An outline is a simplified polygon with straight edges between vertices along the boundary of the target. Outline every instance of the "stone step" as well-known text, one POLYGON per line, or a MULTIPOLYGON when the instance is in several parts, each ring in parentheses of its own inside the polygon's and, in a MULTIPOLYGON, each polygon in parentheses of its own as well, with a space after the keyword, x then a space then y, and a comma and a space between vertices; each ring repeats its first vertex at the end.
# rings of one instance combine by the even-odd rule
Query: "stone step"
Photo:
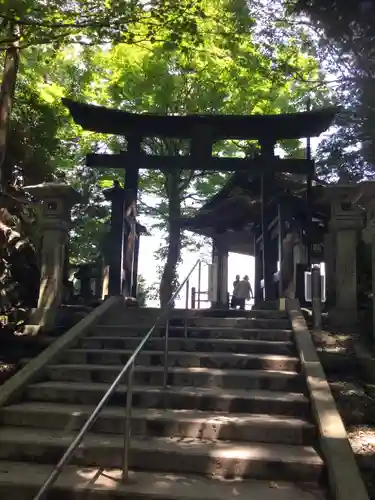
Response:
MULTIPOLYGON (((287 318, 287 312, 274 309, 269 310, 261 309, 253 309, 244 311, 227 309, 191 309, 187 310, 178 308, 171 310, 170 319, 179 319, 183 318, 187 315, 188 318, 198 317, 210 317, 214 318, 221 317, 259 318, 272 319, 287 318)), ((128 308, 120 307, 116 310, 113 310, 105 316, 105 323, 112 324, 113 321, 117 321, 122 324, 134 320, 137 322, 149 323, 153 324, 160 314, 162 309, 150 308, 128 308)))
MULTIPOLYGON (((235 309, 201 309, 199 310, 188 310, 189 317, 212 317, 214 318, 221 317, 250 318, 283 319, 289 318, 288 317, 287 311, 282 311, 275 309, 254 309, 242 311, 238 309, 234 310, 235 309)), ((184 317, 184 311, 181 312, 181 317, 184 317)))
MULTIPOLYGON (((283 329, 290 328, 290 322, 288 318, 234 318, 226 317, 222 318, 204 317, 188 318, 188 326, 203 326, 217 328, 223 327, 248 328, 256 328, 260 329, 264 328, 279 329, 279 328, 283 329)), ((174 326, 181 326, 185 323, 183 318, 174 318, 169 322, 174 326)))
MULTIPOLYGON (((240 353, 264 353, 284 355, 294 355, 296 351, 294 343, 290 341, 272 341, 237 339, 181 338, 170 338, 168 346, 171 351, 231 352, 240 353)), ((135 337, 97 336, 85 337, 80 342, 80 348, 106 349, 126 349, 135 350, 140 343, 140 339, 135 337)), ((151 338, 145 345, 145 350, 164 350, 165 340, 162 338, 151 338)))
MULTIPOLYGON (((283 444, 308 445, 313 443, 315 439, 315 427, 308 421, 295 418, 262 414, 218 413, 212 413, 193 410, 145 409, 136 409, 132 410, 132 435, 143 435, 159 437, 175 437, 200 439, 263 442, 283 444)), ((31 402, 12 405, 0 410, 0 425, 7 425, 43 429, 67 429, 71 432, 80 430, 95 408, 94 406, 31 402)), ((91 429, 92 432, 115 434, 123 434, 125 421, 123 408, 110 407, 103 410, 99 418, 91 429)))
MULTIPOLYGON (((83 473, 81 468, 73 466, 65 466, 56 484, 45 500, 104 500, 136 500, 276 500, 326 500, 325 491, 313 484, 307 484, 297 485, 292 483, 260 480, 226 481, 221 478, 208 478, 196 475, 132 471, 130 473, 129 480, 125 485, 121 483, 121 469, 103 469, 86 466, 83 473)), ((54 466, 41 464, 4 461, 0 461, 0 499, 29 500, 34 496, 52 471, 54 466)))
MULTIPOLYGON (((210 327, 189 327, 187 333, 187 338, 202 338, 242 340, 282 341, 292 341, 292 330, 287 328, 285 329, 259 329, 227 327, 214 328, 210 327)), ((122 325, 115 324, 111 325, 98 325, 91 330, 92 336, 135 337, 143 337, 148 332, 149 328, 138 324, 134 324, 122 325)), ((169 333, 171 338, 175 337, 179 338, 184 336, 184 327, 174 327, 170 326, 169 333)), ((157 328, 153 335, 154 338, 164 336, 165 326, 157 328)))
POLYGON ((269 300, 265 302, 260 302, 258 306, 257 304, 257 309, 260 310, 274 310, 274 311, 279 309, 279 300, 277 299, 275 300, 269 300))
MULTIPOLYGON (((168 366, 222 368, 275 370, 292 371, 298 371, 300 366, 300 362, 298 358, 285 356, 253 354, 242 354, 213 352, 209 353, 205 352, 168 351, 168 366)), ((103 364, 113 364, 124 365, 133 353, 133 350, 99 349, 70 349, 64 353, 59 363, 86 364, 84 363, 103 364)), ((164 351, 149 351, 143 350, 137 357, 137 364, 145 366, 159 366, 164 364, 164 351)))
MULTIPOLYGON (((302 393, 292 393, 275 391, 237 390, 224 391, 207 388, 177 387, 168 388, 145 386, 133 386, 133 407, 146 408, 195 409, 205 411, 214 411, 244 413, 262 413, 297 416, 301 418, 310 418, 310 406, 309 401, 302 393)), ((96 405, 108 388, 108 384, 98 383, 61 382, 49 381, 29 385, 24 391, 25 400, 45 402, 61 402, 75 404, 83 404, 96 405)), ((117 405, 124 408, 126 403, 126 385, 120 385, 109 400, 108 405, 117 405)))
MULTIPOLYGON (((168 385, 219 388, 223 389, 266 390, 301 392, 305 392, 305 382, 303 376, 297 372, 279 371, 255 370, 249 371, 245 370, 198 368, 173 367, 168 369, 168 385)), ((46 372, 49 380, 60 381, 85 382, 98 382, 110 384, 120 372, 124 365, 64 364, 48 366, 46 372)), ((134 374, 134 383, 140 385, 162 385, 164 381, 164 369, 162 365, 154 367, 137 365, 134 374)))
MULTIPOLYGON (((130 469, 176 473, 189 473, 209 476, 213 475, 225 478, 258 478, 275 480, 318 481, 322 479, 323 463, 313 447, 260 443, 251 443, 173 438, 158 438, 146 436, 142 439, 137 436, 132 438, 129 456, 130 469)), ((0 429, 0 460, 27 461, 38 463, 56 464, 76 435, 64 429, 60 431, 7 426, 0 429)), ((73 457, 71 463, 84 466, 93 466, 109 468, 122 467, 124 435, 96 434, 88 434, 77 452, 73 457)))

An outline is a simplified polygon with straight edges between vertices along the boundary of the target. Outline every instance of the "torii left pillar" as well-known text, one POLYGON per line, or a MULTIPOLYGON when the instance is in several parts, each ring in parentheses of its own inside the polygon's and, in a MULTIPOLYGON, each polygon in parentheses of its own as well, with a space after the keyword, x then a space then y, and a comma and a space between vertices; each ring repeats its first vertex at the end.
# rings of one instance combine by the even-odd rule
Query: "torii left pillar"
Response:
MULTIPOLYGON (((132 174, 133 179, 135 185, 135 189, 123 189, 120 185, 118 181, 114 181, 114 187, 104 190, 104 194, 107 200, 111 201, 111 227, 107 249, 109 263, 108 284, 108 296, 124 295, 130 297, 136 298, 138 265, 139 243, 139 234, 137 234, 137 223, 134 215, 135 211, 134 207, 136 202, 138 169, 133 170, 129 168, 127 171, 127 179, 132 174)), ((128 185, 133 185, 128 181, 128 185)))
POLYGON ((31 195, 42 202, 42 232, 40 288, 37 309, 32 313, 30 321, 33 329, 48 329, 54 326, 57 313, 63 299, 64 274, 67 256, 67 251, 69 232, 71 225, 70 213, 72 207, 80 201, 81 197, 79 193, 70 186, 64 183, 50 182, 24 188, 31 195))
MULTIPOLYGON (((129 296, 136 292, 136 276, 137 266, 134 262, 134 258, 138 257, 134 235, 136 226, 136 211, 139 175, 139 166, 142 153, 141 148, 142 138, 137 135, 129 135, 127 138, 127 152, 126 156, 128 164, 125 165, 125 169, 124 188, 121 187, 119 181, 114 181, 114 187, 104 190, 104 194, 107 199, 111 201, 112 206, 111 215, 111 229, 109 237, 110 241, 108 247, 109 265, 108 288, 108 296, 122 295, 129 296)), ((121 160, 122 154, 117 157, 121 160)))
POLYGON ((111 201, 111 228, 109 236, 109 243, 108 247, 109 261, 108 296, 114 296, 121 295, 123 291, 123 287, 124 271, 123 267, 124 253, 124 229, 125 225, 124 214, 125 194, 124 190, 116 180, 113 187, 108 189, 104 190, 104 194, 107 200, 111 201))

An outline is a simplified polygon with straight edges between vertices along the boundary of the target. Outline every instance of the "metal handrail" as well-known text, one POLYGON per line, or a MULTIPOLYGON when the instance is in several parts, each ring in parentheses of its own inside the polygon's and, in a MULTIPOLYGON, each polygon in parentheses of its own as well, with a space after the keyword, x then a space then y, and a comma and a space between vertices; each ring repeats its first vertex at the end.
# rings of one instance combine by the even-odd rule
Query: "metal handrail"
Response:
MULTIPOLYGON (((154 324, 149 330, 98 404, 91 414, 86 422, 81 429, 77 436, 70 445, 49 476, 46 480, 33 500, 42 500, 54 484, 60 475, 63 469, 68 463, 78 448, 87 432, 95 422, 107 402, 120 383, 128 371, 128 377, 124 439, 123 466, 122 481, 125 482, 128 478, 129 466, 130 424, 132 405, 132 385, 135 360, 161 321, 166 319, 165 347, 164 356, 164 388, 167 384, 168 366, 169 315, 175 300, 186 283, 188 292, 189 286, 189 280, 196 267, 201 262, 199 258, 196 262, 186 277, 166 304, 157 318, 154 324)), ((187 292, 184 332, 187 337, 187 319, 188 293, 187 292)))

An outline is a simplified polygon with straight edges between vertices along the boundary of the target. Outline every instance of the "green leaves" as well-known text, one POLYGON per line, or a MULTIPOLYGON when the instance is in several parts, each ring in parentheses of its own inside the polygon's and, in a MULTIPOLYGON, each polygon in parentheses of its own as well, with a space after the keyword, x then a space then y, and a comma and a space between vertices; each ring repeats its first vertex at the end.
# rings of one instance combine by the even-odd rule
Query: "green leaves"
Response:
POLYGON ((374 176, 375 148, 375 101, 373 89, 373 83, 375 75, 375 26, 373 21, 375 14, 375 6, 373 2, 345 2, 314 0, 289 1, 291 10, 309 17, 312 26, 319 35, 319 42, 317 53, 327 71, 335 76, 332 86, 334 97, 345 109, 337 121, 340 126, 332 137, 324 141, 319 151, 322 171, 331 178, 333 172, 337 173, 344 172, 354 179, 374 176))
POLYGON ((86 45, 109 43, 138 43, 148 39, 151 43, 162 40, 171 40, 178 45, 184 41, 200 41, 196 19, 201 13, 200 0, 195 0, 192 7, 190 1, 184 0, 155 0, 149 3, 139 0, 127 1, 129 0, 74 0, 50 0, 46 2, 39 0, 19 0, 14 2, 8 1, 3 2, 0 18, 4 21, 0 28, 0 46, 7 48, 6 26, 16 23, 21 27, 20 41, 23 47, 40 44, 53 43, 59 44, 63 41, 67 43, 80 43, 86 45))
MULTIPOLYGON (((68 179, 81 189, 89 203, 106 208, 99 190, 111 186, 114 179, 122 180, 123 172, 108 169, 90 175, 82 167, 86 153, 96 151, 117 152, 127 147, 124 138, 107 136, 84 131, 68 119, 67 113, 60 103, 61 96, 139 113, 150 112, 173 114, 203 113, 222 114, 241 114, 282 112, 305 108, 305 97, 311 87, 320 77, 318 65, 314 58, 300 48, 309 41, 284 22, 274 21, 263 2, 239 0, 154 0, 146 10, 144 1, 54 0, 46 3, 38 0, 25 0, 14 3, 8 2, 3 13, 6 24, 18 20, 22 27, 23 54, 13 125, 14 141, 10 158, 14 166, 20 165, 28 182, 35 182, 56 168, 68 170, 68 179)), ((140 183, 141 197, 140 209, 154 216, 155 224, 165 229, 172 212, 170 198, 171 172, 142 172, 140 183)), ((226 182, 229 174, 215 173, 204 175, 198 171, 180 171, 178 175, 178 198, 182 215, 191 214, 226 182)), ((87 206, 81 206, 76 215, 74 246, 77 257, 87 259, 97 253, 108 214, 93 222, 87 206)), ((162 141, 156 138, 145 138, 144 149, 151 154, 188 154, 189 143, 181 141, 162 141)), ((242 141, 222 141, 213 145, 214 154, 232 156, 249 154, 255 144, 242 141)), ((288 145, 288 150, 298 155, 298 144, 288 145)))
MULTIPOLYGON (((269 31, 271 38, 266 38, 262 30, 265 29, 264 16, 257 1, 250 6, 244 0, 204 0, 195 14, 194 21, 198 33, 205 36, 202 45, 194 46, 186 37, 182 43, 177 32, 166 40, 150 44, 150 37, 156 35, 153 26, 134 27, 143 30, 148 42, 134 46, 123 44, 83 53, 85 64, 85 76, 73 65, 72 79, 80 79, 80 99, 132 112, 149 112, 173 114, 204 113, 221 114, 275 113, 306 109, 306 93, 319 76, 319 69, 316 61, 309 55, 301 51, 299 31, 292 31, 284 23, 282 29, 290 31, 281 37, 273 39, 273 30, 269 31), (260 15, 263 25, 256 22, 260 15)), ((179 195, 183 213, 192 213, 197 206, 216 192, 229 176, 225 174, 210 174, 202 176, 200 172, 179 172, 179 195)), ((143 172, 140 184, 142 196, 148 195, 159 201, 151 207, 141 206, 150 213, 158 214, 164 227, 169 215, 168 172, 143 172)), ((153 154, 187 154, 189 145, 185 143, 162 141, 156 138, 145 138, 144 147, 147 152, 153 154)), ((251 143, 227 141, 214 144, 214 154, 229 155, 245 155, 255 146, 251 143)), ((116 152, 126 147, 123 139, 118 137, 101 137, 100 141, 111 151, 116 152)), ((149 19, 160 21, 169 2, 163 5, 162 10, 154 11, 149 19)), ((99 180, 100 186, 107 186, 116 173, 99 180)), ((299 154, 297 143, 287 147, 294 154, 299 154)), ((77 63, 83 58, 81 53, 77 63)), ((270 16, 266 21, 273 22, 270 16)))

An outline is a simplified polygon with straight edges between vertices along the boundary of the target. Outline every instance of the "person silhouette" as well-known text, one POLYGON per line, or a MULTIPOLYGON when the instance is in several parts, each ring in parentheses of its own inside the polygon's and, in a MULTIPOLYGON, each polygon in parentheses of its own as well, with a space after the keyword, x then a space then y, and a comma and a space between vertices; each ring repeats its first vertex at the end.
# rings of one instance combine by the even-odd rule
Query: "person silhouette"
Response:
POLYGON ((237 287, 240 282, 240 275, 236 275, 235 280, 233 283, 233 290, 230 307, 233 309, 236 309, 237 305, 236 292, 237 287))
POLYGON ((236 306, 238 305, 240 310, 244 310, 245 308, 245 302, 246 300, 250 300, 250 298, 253 298, 253 294, 251 284, 250 284, 248 275, 245 275, 243 279, 237 283, 235 297, 236 295, 236 306))

